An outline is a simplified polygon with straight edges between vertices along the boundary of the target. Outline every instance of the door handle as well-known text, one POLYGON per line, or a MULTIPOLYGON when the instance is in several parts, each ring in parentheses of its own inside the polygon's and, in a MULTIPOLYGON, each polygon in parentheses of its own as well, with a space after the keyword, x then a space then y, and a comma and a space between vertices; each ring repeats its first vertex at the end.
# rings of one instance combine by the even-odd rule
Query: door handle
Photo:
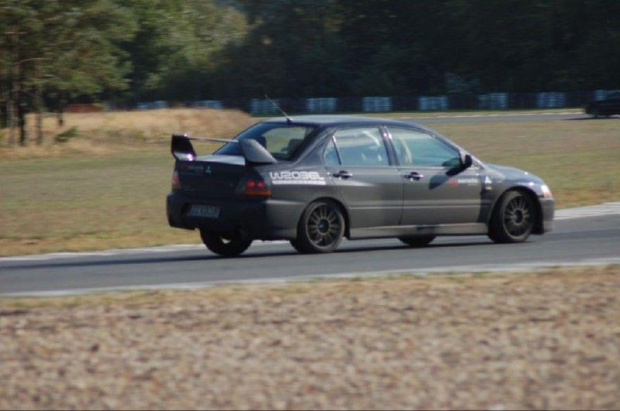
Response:
POLYGON ((353 176, 354 175, 345 170, 341 170, 333 174, 333 177, 345 179, 347 179, 353 176))
POLYGON ((419 180, 425 176, 417 172, 414 171, 404 175, 403 177, 410 180, 419 180))

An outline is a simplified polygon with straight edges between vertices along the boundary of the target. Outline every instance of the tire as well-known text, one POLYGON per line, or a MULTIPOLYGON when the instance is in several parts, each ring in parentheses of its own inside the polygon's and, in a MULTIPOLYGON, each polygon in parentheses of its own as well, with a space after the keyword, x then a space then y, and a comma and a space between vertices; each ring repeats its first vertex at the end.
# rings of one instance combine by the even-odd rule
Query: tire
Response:
POLYGON ((200 230, 200 234, 203 242, 208 249, 214 253, 226 257, 234 257, 239 255, 248 249, 252 242, 252 239, 246 237, 240 234, 237 234, 230 238, 224 237, 219 234, 204 230, 200 230))
POLYGON ((536 208, 533 199, 527 194, 517 191, 509 191, 503 195, 495 209, 491 218, 488 236, 496 243, 517 243, 526 241, 532 232, 536 221, 536 208))
POLYGON ((290 240, 290 243, 293 248, 297 251, 301 253, 303 252, 303 251, 298 244, 296 239, 292 240, 290 240))
POLYGON ((413 247, 423 247, 431 243, 435 238, 435 236, 416 236, 412 237, 399 237, 398 239, 405 244, 410 246, 413 247))
POLYGON ((345 229, 345 221, 342 213, 339 207, 331 201, 318 201, 310 204, 304 211, 298 224, 297 235, 297 239, 291 241, 292 246, 301 253, 309 254, 314 253, 326 253, 333 252, 339 245, 344 235, 345 229))

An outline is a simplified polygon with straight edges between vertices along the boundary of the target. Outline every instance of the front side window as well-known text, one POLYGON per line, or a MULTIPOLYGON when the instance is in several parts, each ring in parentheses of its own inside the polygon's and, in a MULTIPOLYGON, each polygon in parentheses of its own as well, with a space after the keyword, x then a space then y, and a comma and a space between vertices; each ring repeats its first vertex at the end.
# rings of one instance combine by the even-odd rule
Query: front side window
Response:
POLYGON ((387 151, 379 128, 373 128, 365 127, 363 128, 352 128, 339 130, 335 133, 334 137, 339 156, 343 166, 389 166, 389 161, 387 151))
POLYGON ((340 165, 340 161, 336 147, 333 140, 330 141, 325 149, 323 156, 324 162, 326 166, 336 166, 340 165))
POLYGON ((402 128, 390 127, 389 131, 392 136, 393 144, 400 164, 404 166, 454 167, 460 165, 460 156, 457 150, 438 139, 428 134, 415 130, 402 128))
MULTIPOLYGON (((272 156, 278 160, 290 160, 306 137, 314 131, 317 127, 311 126, 276 123, 267 123, 260 123, 248 129, 239 135, 236 140, 252 139, 258 142, 269 151, 272 156)), ((229 143, 224 146, 215 152, 215 154, 233 155, 242 156, 240 145, 235 143, 229 143)))

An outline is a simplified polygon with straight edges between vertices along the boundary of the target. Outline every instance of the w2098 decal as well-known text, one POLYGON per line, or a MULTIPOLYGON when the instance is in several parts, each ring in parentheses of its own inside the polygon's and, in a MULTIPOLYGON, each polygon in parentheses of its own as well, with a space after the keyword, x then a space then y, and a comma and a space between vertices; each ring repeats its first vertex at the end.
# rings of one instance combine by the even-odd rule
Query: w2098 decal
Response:
POLYGON ((325 178, 315 171, 282 171, 278 172, 270 172, 269 174, 273 185, 326 185, 325 178))

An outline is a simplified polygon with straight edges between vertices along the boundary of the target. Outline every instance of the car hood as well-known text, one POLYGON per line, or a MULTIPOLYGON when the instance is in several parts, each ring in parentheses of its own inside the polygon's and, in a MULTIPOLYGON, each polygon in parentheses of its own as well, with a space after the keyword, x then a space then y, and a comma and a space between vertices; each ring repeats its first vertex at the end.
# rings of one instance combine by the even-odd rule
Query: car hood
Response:
POLYGON ((493 164, 485 164, 487 168, 502 176, 503 178, 508 179, 525 179, 529 181, 539 182, 542 183, 542 179, 535 175, 526 171, 512 167, 493 164))

